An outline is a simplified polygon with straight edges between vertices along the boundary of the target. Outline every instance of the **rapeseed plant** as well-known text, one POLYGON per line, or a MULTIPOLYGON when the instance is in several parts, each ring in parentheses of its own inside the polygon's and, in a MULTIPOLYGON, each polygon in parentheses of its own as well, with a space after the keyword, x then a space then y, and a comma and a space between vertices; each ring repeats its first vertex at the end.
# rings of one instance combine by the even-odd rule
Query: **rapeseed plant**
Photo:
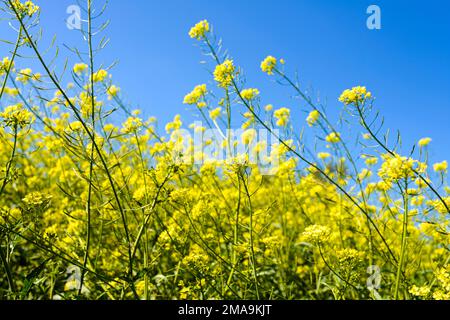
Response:
POLYGON ((122 89, 112 81, 109 68, 97 69, 93 54, 92 3, 88 0, 87 53, 72 68, 72 82, 63 85, 51 70, 27 24, 41 10, 30 1, 8 0, 4 8, 18 27, 18 40, 11 57, 5 57, 0 64, 0 76, 2 81, 0 123, 0 254, 1 261, 0 297, 7 299, 414 299, 448 299, 450 295, 449 257, 448 250, 450 191, 447 180, 448 166, 446 161, 431 165, 428 161, 429 138, 419 139, 417 152, 404 156, 397 144, 390 143, 387 137, 379 137, 371 113, 375 106, 375 99, 367 88, 360 86, 345 90, 338 99, 349 118, 334 124, 327 115, 327 109, 304 92, 284 71, 289 69, 284 60, 269 56, 260 63, 261 72, 288 86, 305 103, 307 118, 299 124, 290 108, 263 103, 265 93, 247 84, 241 76, 242 67, 217 44, 209 22, 204 20, 192 27, 188 36, 200 42, 211 58, 212 77, 218 87, 198 85, 179 102, 195 107, 205 122, 186 124, 178 114, 159 131, 157 119, 143 117, 139 110, 129 110, 122 98, 122 89), (42 73, 35 73, 29 68, 18 69, 24 38, 41 64, 42 73), (381 271, 380 288, 367 288, 367 269, 377 265, 381 271), (356 125, 360 130, 356 148, 350 148, 345 125, 356 125), (233 135, 230 120, 241 121, 241 135, 233 135), (315 142, 311 147, 299 132, 301 124, 315 142), (259 140, 260 129, 274 137, 274 141, 259 140), (270 171, 264 171, 258 161, 271 164, 270 171), (213 156, 226 151, 227 158, 213 156), (113 114, 122 121, 114 121, 113 114))

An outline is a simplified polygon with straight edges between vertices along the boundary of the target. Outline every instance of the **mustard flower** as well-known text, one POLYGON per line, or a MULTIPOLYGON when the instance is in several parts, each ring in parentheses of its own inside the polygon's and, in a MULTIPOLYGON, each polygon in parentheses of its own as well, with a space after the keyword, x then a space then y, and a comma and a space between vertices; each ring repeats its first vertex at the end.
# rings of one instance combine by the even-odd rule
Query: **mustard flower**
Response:
POLYGON ((243 132, 241 136, 241 140, 244 145, 248 145, 252 143, 256 136, 256 130, 254 129, 248 129, 243 132))
POLYGON ((114 96, 115 97, 116 97, 120 90, 120 88, 114 85, 112 85, 107 89, 108 99, 108 100, 112 100, 114 96))
POLYGON ((250 88, 249 89, 245 89, 241 91, 241 95, 243 99, 250 100, 255 99, 260 93, 258 89, 250 88))
POLYGON ((200 107, 201 107, 205 106, 202 104, 198 105, 201 99, 206 95, 207 91, 207 89, 206 84, 200 84, 202 85, 197 85, 193 90, 184 97, 183 103, 186 104, 192 105, 196 104, 200 107))
POLYGON ((319 245, 327 241, 331 235, 331 231, 329 227, 320 225, 312 225, 307 227, 301 235, 301 241, 308 242, 314 244, 319 245))
POLYGON ((93 81, 96 82, 101 82, 105 80, 108 75, 108 72, 106 70, 102 69, 93 74, 93 81))
POLYGON ((423 138, 418 141, 418 145, 421 147, 424 147, 428 145, 432 140, 431 138, 427 137, 425 138, 423 138))
POLYGON ((199 40, 205 37, 206 33, 209 32, 210 28, 209 24, 207 20, 203 20, 199 22, 194 26, 190 29, 189 34, 190 37, 199 40))
POLYGON ((351 89, 347 89, 343 92, 339 98, 339 101, 345 104, 346 105, 352 104, 356 104, 360 103, 366 99, 370 99, 372 95, 371 92, 367 91, 366 87, 362 86, 356 86, 358 87, 354 87, 351 89))
POLYGON ((328 135, 327 136, 325 139, 327 142, 332 143, 337 143, 341 141, 340 134, 336 132, 333 132, 328 135))
POLYGON ((290 116, 290 109, 286 108, 281 108, 274 111, 274 116, 277 120, 276 125, 281 127, 286 126, 289 120, 290 116))
POLYGON ((19 0, 12 0, 12 4, 14 8, 18 13, 20 17, 28 16, 31 17, 36 13, 38 12, 40 8, 31 1, 27 1, 23 3, 19 0))
POLYGON ((29 124, 33 122, 34 118, 32 113, 27 110, 23 108, 22 102, 17 104, 6 107, 4 111, 0 113, 0 118, 4 124, 8 127, 17 127, 22 128, 29 124))
POLYGON ((83 63, 79 63, 75 64, 73 68, 73 72, 77 74, 80 74, 86 71, 88 67, 87 64, 83 63))
POLYGON ((306 119, 307 124, 311 127, 317 122, 320 116, 320 112, 318 110, 314 110, 312 111, 311 111, 306 119))
POLYGON ((433 165, 433 168, 435 172, 445 172, 447 171, 448 165, 447 161, 442 161, 444 162, 436 163, 433 165))
POLYGON ((418 161, 411 158, 409 158, 395 154, 394 156, 390 155, 382 155, 384 161, 381 166, 377 174, 382 178, 386 180, 393 180, 395 181, 400 179, 411 178, 415 176, 414 170, 418 163, 418 161))
POLYGON ((210 118, 214 121, 221 115, 221 111, 222 111, 221 107, 218 107, 214 109, 209 112, 209 114, 210 118))
POLYGON ((275 68, 277 63, 277 59, 275 57, 271 56, 267 56, 261 63, 260 68, 261 66, 261 70, 269 75, 273 75, 273 71, 275 68))
POLYGON ((214 73, 213 73, 215 81, 217 82, 219 87, 225 88, 229 87, 232 83, 234 76, 235 71, 235 67, 232 60, 227 59, 221 64, 216 66, 214 73))

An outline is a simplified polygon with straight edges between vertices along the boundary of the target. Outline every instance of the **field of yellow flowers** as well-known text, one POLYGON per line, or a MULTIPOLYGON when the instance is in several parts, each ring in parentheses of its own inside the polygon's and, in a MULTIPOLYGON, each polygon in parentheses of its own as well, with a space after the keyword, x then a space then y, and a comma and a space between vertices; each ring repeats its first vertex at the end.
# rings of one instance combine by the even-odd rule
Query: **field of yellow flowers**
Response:
POLYGON ((129 110, 121 98, 121 90, 109 77, 111 69, 95 69, 91 23, 91 1, 87 0, 88 18, 85 54, 76 65, 66 68, 73 81, 63 83, 36 39, 40 8, 30 1, 2 0, 2 9, 17 31, 17 42, 11 44, 11 54, 0 61, 0 299, 441 299, 450 299, 449 227, 450 197, 447 176, 447 162, 428 163, 429 138, 421 139, 413 150, 402 151, 397 137, 386 136, 377 112, 375 95, 362 85, 347 89, 338 98, 343 113, 338 124, 330 120, 324 107, 302 90, 302 86, 290 74, 290 66, 280 57, 269 56, 260 62, 261 76, 283 85, 309 108, 309 115, 303 122, 294 121, 289 108, 260 104, 260 91, 245 82, 242 69, 224 50, 206 19, 194 25, 188 34, 209 59, 212 75, 179 100, 201 116, 201 122, 186 125, 178 114, 160 130, 156 118, 143 119, 139 110, 129 110), (22 48, 32 51, 41 68, 40 74, 23 65, 19 58, 22 48), (345 133, 350 127, 359 134, 356 142, 345 133), (231 128, 239 119, 241 128, 231 128))

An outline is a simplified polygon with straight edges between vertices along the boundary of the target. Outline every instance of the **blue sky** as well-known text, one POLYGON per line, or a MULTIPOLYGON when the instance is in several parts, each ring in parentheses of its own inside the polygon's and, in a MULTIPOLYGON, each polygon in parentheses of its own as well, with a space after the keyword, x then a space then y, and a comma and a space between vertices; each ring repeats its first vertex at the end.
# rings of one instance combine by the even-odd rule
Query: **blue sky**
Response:
MULTIPOLYGON (((278 107, 296 105, 290 97, 292 92, 273 83, 259 68, 260 61, 268 54, 285 58, 290 73, 298 72, 302 85, 313 88, 328 104, 329 110, 339 110, 338 96, 344 89, 356 85, 366 85, 377 98, 377 108, 385 118, 385 126, 393 131, 400 130, 405 148, 426 135, 434 138, 430 149, 432 160, 439 161, 450 158, 449 138, 450 104, 450 5, 449 1, 410 1, 316 0, 312 1, 288 0, 269 1, 245 0, 212 1, 200 0, 178 1, 111 0, 103 19, 110 19, 111 23, 105 33, 111 40, 109 46, 97 57, 97 63, 109 64, 118 59, 119 63, 112 72, 114 81, 121 87, 126 98, 134 107, 143 109, 146 115, 155 115, 163 124, 178 113, 191 120, 194 116, 182 103, 183 96, 197 84, 210 81, 207 69, 198 62, 204 59, 194 41, 187 36, 188 29, 200 19, 208 19, 237 64, 244 68, 248 86, 260 88, 262 103, 271 103, 278 107), (382 30, 368 30, 366 26, 366 8, 372 4, 379 5, 382 15, 382 30)), ((65 25, 67 5, 76 4, 76 0, 35 0, 42 8, 41 19, 45 34, 43 44, 47 44, 56 33, 61 57, 68 57, 72 63, 76 59, 61 44, 84 46, 80 33, 68 30, 65 25)), ((14 36, 4 22, 1 22, 0 38, 13 40, 14 36)), ((23 61, 23 64, 34 66, 33 62, 23 61)), ((7 54, 3 45, 0 53, 7 54)))

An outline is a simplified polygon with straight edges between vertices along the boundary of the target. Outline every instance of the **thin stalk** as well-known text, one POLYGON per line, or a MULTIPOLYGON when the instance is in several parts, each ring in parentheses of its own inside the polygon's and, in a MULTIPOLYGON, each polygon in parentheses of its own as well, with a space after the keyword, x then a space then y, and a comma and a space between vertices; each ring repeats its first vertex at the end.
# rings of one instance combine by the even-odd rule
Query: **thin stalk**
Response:
POLYGON ((15 56, 16 58, 17 51, 20 46, 20 42, 22 37, 22 27, 20 27, 18 34, 18 38, 17 38, 14 50, 12 55, 11 60, 6 71, 6 74, 4 79, 2 85, 0 93, 0 101, 2 97, 6 86, 7 80, 8 78, 14 62, 15 56))
POLYGON ((250 224, 249 230, 250 234, 250 245, 251 255, 252 267, 254 282, 257 297, 258 301, 260 299, 258 282, 256 268, 256 261, 254 249, 253 222, 253 211, 250 192, 249 191, 243 175, 242 172, 240 172, 243 185, 247 196, 248 206, 249 206, 250 224))
MULTIPOLYGON (((93 135, 95 135, 95 101, 94 82, 93 78, 94 72, 94 66, 92 46, 92 27, 91 4, 91 0, 88 0, 88 38, 89 56, 90 64, 89 62, 90 72, 90 89, 89 91, 91 99, 91 124, 93 132, 93 135)), ((84 257, 83 266, 86 267, 89 256, 89 252, 91 235, 91 212, 92 190, 93 169, 94 165, 94 146, 92 143, 90 154, 89 176, 88 197, 86 207, 87 221, 87 225, 86 244, 84 257)), ((81 272, 80 284, 78 292, 79 296, 81 293, 85 275, 85 268, 81 272)))
POLYGON ((235 269, 237 266, 237 250, 236 248, 238 244, 239 219, 240 208, 241 200, 241 185, 239 175, 238 173, 238 199, 236 207, 235 220, 233 239, 233 246, 232 263, 233 265, 228 278, 227 283, 227 287, 229 287, 233 277, 235 269))
POLYGON ((3 249, 0 244, 0 258, 4 267, 7 278, 8 284, 10 289, 12 293, 16 293, 16 289, 14 281, 11 270, 9 266, 8 262, 5 256, 3 249))
POLYGON ((399 300, 398 299, 400 284, 400 280, 403 268, 405 256, 407 241, 408 214, 409 213, 408 198, 407 190, 408 190, 407 178, 406 177, 405 188, 403 193, 404 205, 403 223, 402 227, 401 250, 400 255, 400 259, 398 265, 396 277, 394 297, 395 300, 399 300))
POLYGON ((13 128, 14 136, 13 147, 11 152, 10 159, 8 160, 5 172, 5 176, 1 186, 0 189, 0 196, 2 195, 8 182, 8 179, 12 165, 13 162, 15 157, 17 146, 18 130, 18 126, 16 123, 13 128))

